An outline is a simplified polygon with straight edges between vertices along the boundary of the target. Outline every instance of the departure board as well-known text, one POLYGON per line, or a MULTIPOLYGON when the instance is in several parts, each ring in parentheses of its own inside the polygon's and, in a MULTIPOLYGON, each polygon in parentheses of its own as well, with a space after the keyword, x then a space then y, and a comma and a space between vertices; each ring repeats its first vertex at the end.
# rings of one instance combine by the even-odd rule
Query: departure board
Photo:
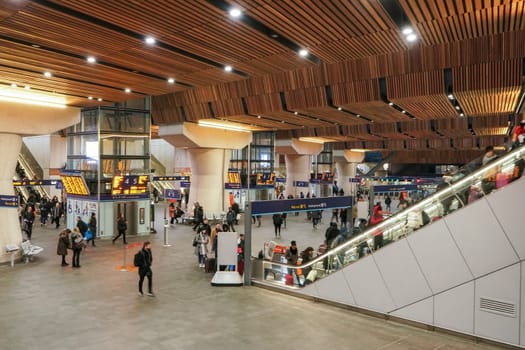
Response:
POLYGON ((89 196, 89 191, 87 187, 86 183, 83 177, 79 175, 61 175, 61 179, 62 181, 63 187, 67 194, 89 196))
POLYGON ((258 173, 257 176, 256 184, 259 185, 274 185, 275 179, 275 173, 271 172, 264 172, 262 173, 258 173))
POLYGON ((118 175, 113 177, 112 184, 112 195, 135 195, 147 193, 148 189, 149 175, 118 175))

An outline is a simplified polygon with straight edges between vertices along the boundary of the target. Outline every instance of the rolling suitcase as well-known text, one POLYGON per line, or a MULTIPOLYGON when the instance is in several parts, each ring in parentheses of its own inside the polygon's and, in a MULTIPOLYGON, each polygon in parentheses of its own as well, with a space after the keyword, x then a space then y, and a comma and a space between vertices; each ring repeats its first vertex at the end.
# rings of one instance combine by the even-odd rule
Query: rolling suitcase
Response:
POLYGON ((216 271, 216 259, 214 258, 207 258, 205 261, 205 272, 208 273, 212 273, 216 271))
POLYGON ((285 284, 289 286, 293 286, 294 284, 293 275, 291 274, 287 274, 285 277, 285 284))

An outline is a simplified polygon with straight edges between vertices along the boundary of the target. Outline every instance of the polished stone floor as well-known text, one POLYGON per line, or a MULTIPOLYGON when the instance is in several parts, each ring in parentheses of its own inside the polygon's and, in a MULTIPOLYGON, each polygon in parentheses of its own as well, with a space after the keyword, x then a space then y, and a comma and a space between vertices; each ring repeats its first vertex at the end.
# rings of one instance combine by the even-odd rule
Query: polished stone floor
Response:
MULTIPOLYGON (((153 241, 154 263, 154 288, 157 298, 139 297, 137 293, 137 273, 133 271, 120 272, 125 251, 121 243, 113 245, 107 240, 98 240, 95 248, 89 247, 81 254, 81 269, 60 266, 60 258, 55 254, 58 231, 53 228, 36 226, 32 241, 46 249, 29 264, 17 263, 14 268, 0 264, 0 350, 35 349, 178 349, 364 349, 459 349, 497 349, 498 347, 443 333, 429 331, 278 293, 255 287, 211 287, 210 282, 212 275, 204 273, 198 266, 191 244, 193 233, 190 226, 180 225, 169 229, 170 247, 163 247, 161 215, 157 215, 157 234, 146 237, 129 237, 128 265, 141 242, 147 238, 153 241)), ((282 230, 281 241, 288 244, 291 239, 297 240, 300 250, 309 245, 316 247, 321 241, 327 226, 324 222, 316 232, 303 216, 289 216, 287 228, 282 230)), ((262 246, 263 242, 274 237, 271 218, 263 218, 262 226, 253 230, 254 255, 262 246)))

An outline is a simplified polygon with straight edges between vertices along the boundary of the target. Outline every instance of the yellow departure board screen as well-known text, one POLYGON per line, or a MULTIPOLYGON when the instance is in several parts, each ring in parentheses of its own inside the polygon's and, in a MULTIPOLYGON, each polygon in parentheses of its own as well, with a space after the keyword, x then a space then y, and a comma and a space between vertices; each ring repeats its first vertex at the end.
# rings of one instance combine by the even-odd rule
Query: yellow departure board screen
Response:
POLYGON ((63 187, 67 194, 89 196, 89 191, 87 187, 86 183, 83 177, 79 175, 61 175, 61 179, 63 187))
POLYGON ((112 184, 112 195, 134 195, 143 194, 148 192, 149 175, 118 175, 113 177, 112 184))

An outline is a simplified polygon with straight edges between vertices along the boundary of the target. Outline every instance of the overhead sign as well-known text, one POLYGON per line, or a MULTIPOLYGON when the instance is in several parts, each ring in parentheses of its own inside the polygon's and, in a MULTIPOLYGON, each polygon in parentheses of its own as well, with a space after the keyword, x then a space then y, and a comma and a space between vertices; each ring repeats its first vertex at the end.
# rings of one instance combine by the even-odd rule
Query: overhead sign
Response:
POLYGON ((241 183, 240 172, 236 171, 228 171, 227 178, 228 181, 225 184, 225 189, 240 189, 241 187, 241 183))
POLYGON ((169 199, 175 199, 180 200, 181 198, 181 191, 178 189, 164 189, 164 198, 169 199))
POLYGON ((18 208, 18 196, 8 195, 0 195, 0 207, 7 207, 14 208, 18 208))
POLYGON ((352 196, 338 196, 336 197, 308 198, 275 200, 257 201, 252 201, 252 215, 265 215, 277 213, 289 212, 310 211, 331 209, 338 208, 346 208, 352 206, 352 196))
POLYGON ((89 196, 89 191, 85 181, 82 175, 61 175, 61 179, 64 189, 67 194, 85 196, 89 196))
POLYGON ((182 176, 178 175, 176 176, 154 176, 152 181, 189 181, 190 177, 188 176, 182 176))
POLYGON ((56 186, 60 181, 61 180, 55 179, 45 179, 43 180, 13 180, 13 186, 56 186))
POLYGON ((377 193, 382 192, 404 191, 414 191, 418 189, 418 185, 375 185, 377 186, 373 186, 373 191, 377 193))
POLYGON ((275 173, 271 172, 264 172, 262 173, 257 173, 256 185, 274 185, 275 181, 275 173))
POLYGON ((309 187, 309 182, 307 181, 294 181, 293 185, 295 186, 293 187, 309 187))
POLYGON ((118 175, 113 177, 112 184, 112 195, 132 195, 143 194, 148 192, 149 175, 118 175))
POLYGON ((187 181, 181 181, 180 183, 180 187, 183 188, 190 188, 191 182, 187 181))

